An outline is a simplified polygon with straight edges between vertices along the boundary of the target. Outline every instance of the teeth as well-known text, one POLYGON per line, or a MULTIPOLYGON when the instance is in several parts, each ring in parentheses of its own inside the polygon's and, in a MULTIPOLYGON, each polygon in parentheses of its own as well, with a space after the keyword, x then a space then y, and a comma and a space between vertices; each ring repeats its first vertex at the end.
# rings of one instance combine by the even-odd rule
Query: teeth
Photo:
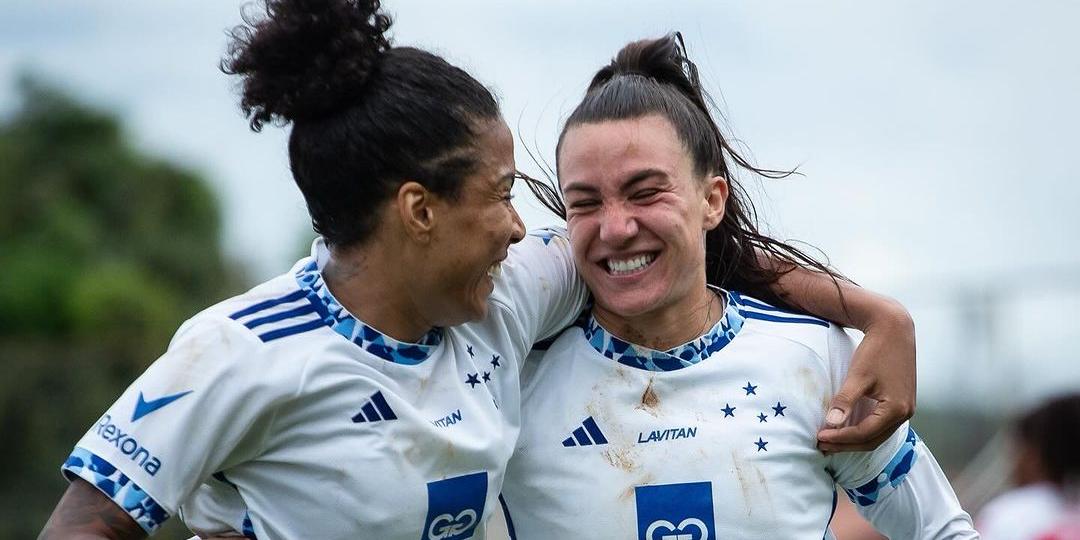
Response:
POLYGON ((651 263, 655 257, 650 254, 644 254, 625 260, 620 260, 608 259, 607 264, 608 269, 611 274, 617 275, 629 273, 640 269, 651 263))
POLYGON ((487 273, 490 277, 494 278, 498 277, 501 273, 501 263, 493 263, 489 268, 487 273))

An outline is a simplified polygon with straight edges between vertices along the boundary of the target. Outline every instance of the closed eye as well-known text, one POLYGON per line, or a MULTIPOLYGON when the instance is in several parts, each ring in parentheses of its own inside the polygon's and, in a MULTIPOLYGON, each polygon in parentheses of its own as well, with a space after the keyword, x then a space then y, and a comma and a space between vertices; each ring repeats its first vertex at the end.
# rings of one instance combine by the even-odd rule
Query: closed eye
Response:
POLYGON ((639 201, 648 199, 660 193, 660 189, 650 188, 636 191, 631 195, 631 199, 639 201))
POLYGON ((584 199, 571 202, 568 204, 568 208, 573 209, 589 209, 595 207, 599 205, 599 201, 591 199, 584 199))

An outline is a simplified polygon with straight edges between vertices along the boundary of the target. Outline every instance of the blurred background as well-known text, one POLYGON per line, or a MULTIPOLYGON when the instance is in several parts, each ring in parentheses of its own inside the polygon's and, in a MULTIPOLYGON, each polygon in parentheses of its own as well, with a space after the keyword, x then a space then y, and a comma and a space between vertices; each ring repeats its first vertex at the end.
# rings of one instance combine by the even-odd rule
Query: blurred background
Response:
MULTIPOLYGON (((1074 31, 1080 4, 1067 2, 907 2, 903 4, 606 0, 512 2, 387 0, 396 44, 418 45, 443 55, 495 89, 518 142, 518 167, 539 174, 526 149, 550 162, 559 128, 595 71, 628 41, 680 30, 732 133, 761 167, 798 169, 803 175, 775 181, 743 176, 772 235, 807 242, 858 283, 901 299, 915 316, 919 338, 919 407, 914 420, 972 513, 1009 485, 1009 460, 1003 426, 1020 411, 1054 394, 1080 390, 1076 312, 1080 311, 1080 181, 1068 157, 1080 141, 1080 35, 1074 31)), ((312 236, 302 199, 288 174, 285 128, 253 134, 238 111, 235 83, 216 69, 226 43, 225 29, 239 22, 240 1, 160 0, 152 3, 6 0, 0 8, 0 396, 0 459, 7 469, 0 490, 0 539, 34 537, 66 486, 57 469, 77 439, 130 381, 163 350, 175 326, 202 307, 283 271, 306 250, 312 236)), ((515 201, 529 227, 555 223, 524 189, 515 201)), ((840 538, 864 538, 839 516, 840 538)), ((162 538, 186 538, 183 528, 174 524, 162 538)))

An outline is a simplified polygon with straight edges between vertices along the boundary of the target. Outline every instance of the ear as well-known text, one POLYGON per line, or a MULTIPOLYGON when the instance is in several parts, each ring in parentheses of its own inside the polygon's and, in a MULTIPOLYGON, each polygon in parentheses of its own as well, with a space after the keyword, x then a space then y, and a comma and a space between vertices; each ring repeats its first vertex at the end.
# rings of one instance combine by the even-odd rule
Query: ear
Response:
POLYGON ((714 176, 707 179, 704 186, 704 194, 703 207, 704 213, 703 230, 711 230, 717 227, 721 222, 725 214, 726 203, 729 193, 729 185, 727 180, 721 176, 714 176))
POLYGON ((428 242, 432 236, 435 223, 435 212, 432 206, 435 201, 434 195, 423 186, 415 181, 407 181, 400 185, 395 200, 404 231, 412 238, 420 242, 428 242))

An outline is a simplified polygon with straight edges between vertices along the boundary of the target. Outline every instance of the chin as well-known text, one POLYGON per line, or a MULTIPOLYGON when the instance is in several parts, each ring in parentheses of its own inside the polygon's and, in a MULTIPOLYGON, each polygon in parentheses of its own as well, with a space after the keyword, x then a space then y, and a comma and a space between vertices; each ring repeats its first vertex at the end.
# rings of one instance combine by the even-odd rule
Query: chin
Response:
POLYGON ((611 301, 606 300, 596 299, 597 305, 609 313, 619 317, 628 319, 646 314, 654 310, 658 302, 649 299, 635 298, 626 298, 630 295, 620 295, 622 298, 612 298, 611 301))

